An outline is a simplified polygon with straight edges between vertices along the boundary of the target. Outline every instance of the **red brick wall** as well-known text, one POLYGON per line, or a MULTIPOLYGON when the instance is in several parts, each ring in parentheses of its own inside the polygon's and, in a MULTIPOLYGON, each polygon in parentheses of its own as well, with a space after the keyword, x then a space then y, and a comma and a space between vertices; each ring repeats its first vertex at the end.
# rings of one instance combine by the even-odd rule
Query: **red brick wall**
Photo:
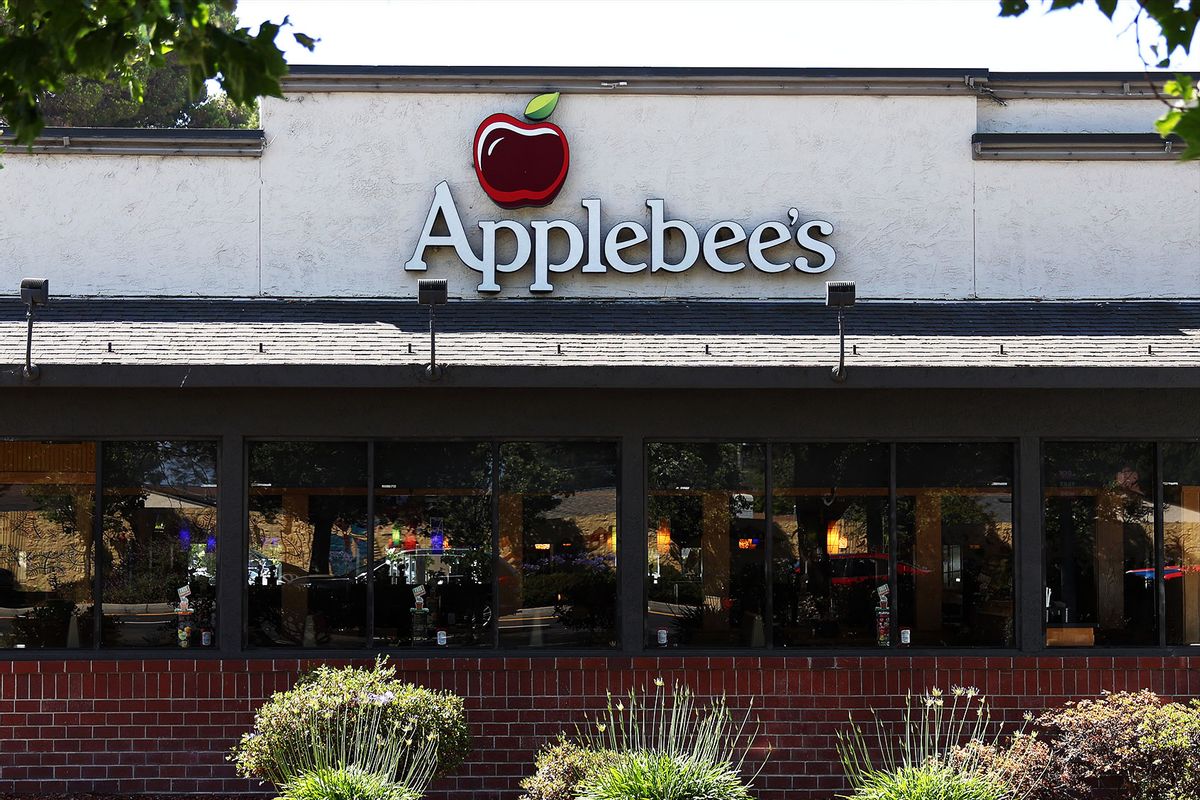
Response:
MULTIPOLYGON (((758 783, 760 796, 782 800, 830 797, 841 785, 833 738, 849 712, 901 704, 906 690, 967 685, 979 687, 1008 718, 1104 690, 1148 688, 1171 697, 1200 696, 1200 657, 1072 657, 810 658, 801 656, 736 658, 695 656, 654 658, 479 658, 403 659, 395 662, 403 678, 429 687, 451 689, 464 697, 476 737, 474 752, 459 774, 438 785, 438 797, 516 798, 518 780, 531 771, 532 752, 561 730, 572 730, 585 711, 602 707, 607 689, 617 692, 648 684, 655 676, 686 681, 701 694, 726 694, 736 709, 753 702, 774 752, 758 783)), ((172 660, 22 661, 0 663, 0 792, 222 793, 262 791, 265 787, 236 778, 225 756, 229 747, 250 724, 255 709, 274 691, 286 688, 307 662, 295 660, 172 660)))

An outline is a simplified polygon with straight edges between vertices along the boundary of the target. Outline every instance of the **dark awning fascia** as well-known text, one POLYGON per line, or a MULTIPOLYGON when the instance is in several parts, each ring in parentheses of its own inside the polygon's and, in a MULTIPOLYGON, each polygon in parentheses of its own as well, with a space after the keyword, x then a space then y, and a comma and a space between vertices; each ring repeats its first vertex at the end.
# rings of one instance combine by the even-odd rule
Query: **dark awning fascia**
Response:
POLYGON ((473 389, 827 389, 1200 389, 1200 367, 946 367, 924 366, 903 367, 855 366, 851 359, 846 383, 834 383, 827 366, 779 367, 563 366, 476 366, 447 364, 442 379, 429 381, 422 366, 413 364, 381 365, 68 365, 42 364, 42 377, 35 383, 24 382, 17 367, 0 374, 0 390, 30 390, 87 388, 190 389, 473 389))

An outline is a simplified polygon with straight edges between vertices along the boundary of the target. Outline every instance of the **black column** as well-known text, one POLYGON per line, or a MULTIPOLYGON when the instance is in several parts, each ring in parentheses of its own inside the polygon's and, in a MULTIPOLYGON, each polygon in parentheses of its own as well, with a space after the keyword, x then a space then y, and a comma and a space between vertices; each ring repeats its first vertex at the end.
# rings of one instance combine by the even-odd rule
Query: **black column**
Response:
POLYGON ((645 512, 645 446, 640 432, 627 432, 621 438, 620 463, 618 545, 617 549, 619 600, 619 633, 622 651, 627 654, 635 654, 643 650, 645 609, 645 583, 647 546, 645 512))
POLYGON ((1036 652, 1044 649, 1045 641, 1043 624, 1045 580, 1043 557, 1044 540, 1042 519, 1041 442, 1036 436, 1021 436, 1017 446, 1017 469, 1014 502, 1015 542, 1014 575, 1015 585, 1016 643, 1021 651, 1036 652))
POLYGON ((246 500, 247 479, 244 440, 238 431, 226 431, 221 439, 217 481, 218 485, 217 610, 216 646, 224 658, 236 657, 243 649, 243 630, 246 618, 246 598, 248 547, 248 534, 246 500))

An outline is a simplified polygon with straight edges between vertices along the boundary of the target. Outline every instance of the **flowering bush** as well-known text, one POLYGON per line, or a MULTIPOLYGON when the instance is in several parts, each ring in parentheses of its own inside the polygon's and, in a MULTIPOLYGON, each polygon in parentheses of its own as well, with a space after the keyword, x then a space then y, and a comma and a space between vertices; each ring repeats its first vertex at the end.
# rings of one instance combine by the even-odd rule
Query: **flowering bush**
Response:
POLYGON ((299 679, 292 689, 276 693, 258 710, 253 727, 233 748, 231 756, 240 775, 261 778, 281 785, 291 777, 279 754, 310 748, 314 725, 332 727, 333 720, 342 719, 352 722, 359 716, 379 714, 381 737, 398 736, 413 744, 432 739, 436 745, 436 775, 446 775, 462 762, 471 746, 462 699, 449 692, 435 691, 402 682, 395 677, 395 669, 381 658, 371 669, 320 667, 299 679))
POLYGON ((974 688, 954 687, 948 696, 936 687, 918 698, 908 695, 902 720, 892 723, 883 721, 873 711, 874 735, 868 738, 853 721, 849 733, 838 731, 838 750, 855 800, 1011 800, 1021 796, 1011 792, 1007 777, 998 764, 1002 731, 999 723, 993 723, 986 700, 974 688))
POLYGON ((584 770, 571 796, 586 800, 750 800, 749 787, 756 776, 743 774, 758 728, 748 731, 749 713, 739 722, 734 719, 723 697, 710 702, 706 708, 699 707, 690 688, 677 683, 668 693, 661 679, 656 679, 652 698, 631 691, 625 700, 609 697, 606 708, 592 724, 578 730, 578 745, 596 755, 598 762, 584 770))
POLYGON ((272 754, 276 772, 274 779, 281 789, 281 800, 420 800, 430 782, 437 762, 437 740, 433 737, 415 740, 408 729, 395 729, 385 721, 387 705, 383 702, 370 701, 359 706, 343 705, 331 712, 313 709, 300 738, 280 742, 272 754))

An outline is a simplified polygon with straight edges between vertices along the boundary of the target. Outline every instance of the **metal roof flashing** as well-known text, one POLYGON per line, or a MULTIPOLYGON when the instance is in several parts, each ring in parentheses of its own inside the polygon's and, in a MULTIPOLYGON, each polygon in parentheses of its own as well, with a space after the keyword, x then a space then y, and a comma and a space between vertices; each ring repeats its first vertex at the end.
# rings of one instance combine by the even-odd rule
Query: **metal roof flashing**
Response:
POLYGON ((964 95, 995 94, 1003 98, 1151 99, 1174 74, 1167 72, 1124 73, 1104 72, 1016 72, 994 73, 979 67, 914 69, 862 68, 790 68, 472 67, 297 65, 283 81, 284 93, 365 92, 396 92, 447 93, 544 91, 548 87, 567 93, 687 94, 878 95, 964 95))
POLYGON ((16 145, 14 136, 6 132, 0 135, 0 145, 7 147, 12 154, 46 154, 188 156, 258 157, 262 155, 265 143, 264 131, 256 129, 178 129, 67 127, 46 127, 29 148, 16 145))

